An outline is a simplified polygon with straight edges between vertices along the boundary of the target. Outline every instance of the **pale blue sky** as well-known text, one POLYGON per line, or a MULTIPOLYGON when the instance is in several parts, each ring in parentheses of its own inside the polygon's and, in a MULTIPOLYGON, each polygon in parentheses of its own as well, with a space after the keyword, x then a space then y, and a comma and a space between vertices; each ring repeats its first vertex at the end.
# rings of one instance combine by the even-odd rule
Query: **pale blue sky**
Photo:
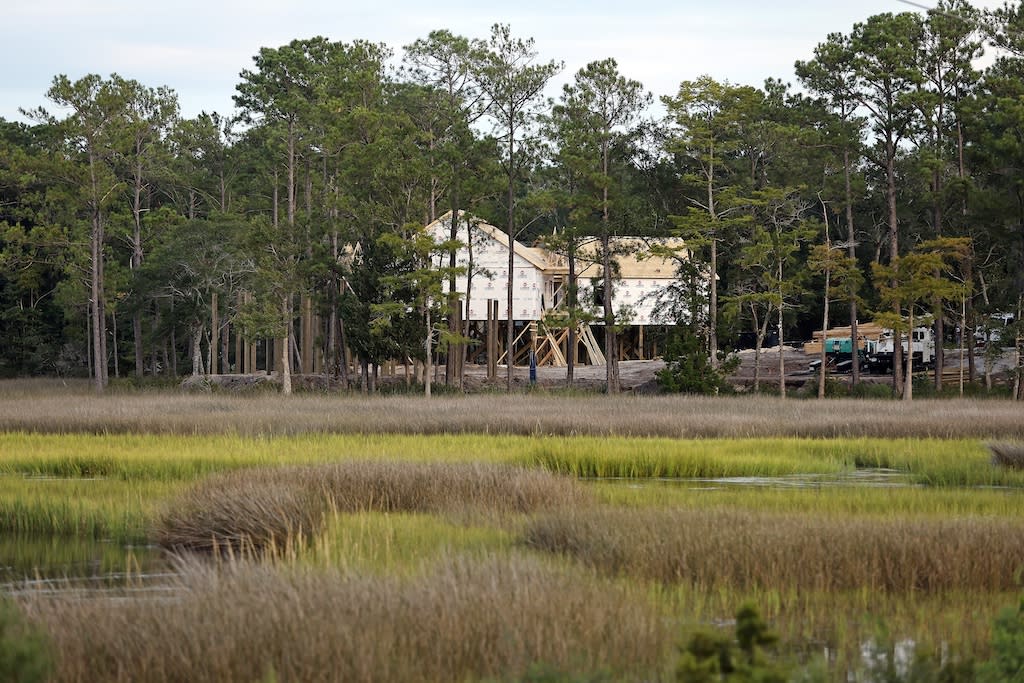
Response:
MULTIPOLYGON (((5 0, 13 5, 0 13, 0 117, 19 120, 18 107, 52 106, 44 96, 54 75, 64 73, 74 80, 88 73, 119 74, 153 87, 165 85, 177 90, 184 116, 193 116, 204 110, 231 114, 239 71, 248 68, 260 47, 277 47, 297 38, 323 35, 332 40, 350 41, 358 38, 387 43, 400 57, 403 46, 439 27, 471 37, 486 37, 493 22, 509 23, 515 36, 534 37, 540 58, 565 61, 565 68, 553 84, 552 93, 579 68, 591 60, 615 57, 623 74, 641 81, 656 96, 674 93, 680 81, 704 74, 739 84, 761 85, 767 76, 793 81, 793 61, 810 58, 814 46, 832 32, 849 32, 854 23, 880 12, 917 11, 898 0, 859 0, 850 2, 802 0, 708 2, 659 0, 643 3, 602 0, 556 2, 536 0, 490 3, 443 0, 432 2, 354 2, 347 0, 180 0, 155 4, 125 0, 5 0)), ((975 0, 976 7, 1000 6, 1003 0, 975 0)))

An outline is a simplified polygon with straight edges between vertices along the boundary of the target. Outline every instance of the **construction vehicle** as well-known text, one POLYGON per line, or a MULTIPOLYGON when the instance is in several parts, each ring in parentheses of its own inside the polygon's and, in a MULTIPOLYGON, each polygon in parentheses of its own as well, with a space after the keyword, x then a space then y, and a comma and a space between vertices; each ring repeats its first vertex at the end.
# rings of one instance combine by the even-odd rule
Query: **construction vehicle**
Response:
MULTIPOLYGON (((912 357, 912 369, 928 369, 934 364, 935 356, 935 342, 934 335, 931 329, 927 327, 915 327, 912 332, 909 346, 912 357)), ((884 329, 881 336, 875 346, 874 352, 867 354, 867 364, 870 372, 877 374, 890 374, 893 369, 893 362, 896 340, 896 335, 892 329, 884 329)), ((908 353, 908 340, 906 334, 900 334, 900 343, 904 354, 908 353)))
MULTIPOLYGON (((852 337, 828 337, 825 343, 826 362, 828 371, 843 374, 852 372, 854 357, 852 337)), ((860 369, 864 372, 868 371, 867 357, 869 353, 874 353, 877 341, 861 338, 858 345, 857 354, 860 369)), ((821 342, 803 345, 806 353, 818 356, 810 361, 808 369, 812 372, 817 372, 821 362, 820 358, 821 342), (810 345, 811 350, 807 351, 810 345)))
MULTIPOLYGON (((810 357, 809 370, 815 372, 819 369, 822 344, 825 346, 826 366, 830 372, 843 373, 853 372, 854 347, 850 327, 835 327, 826 332, 814 331, 812 340, 804 343, 803 348, 806 355, 810 357)), ((875 346, 883 331, 881 327, 871 322, 857 324, 857 354, 860 370, 868 372, 867 355, 875 351, 875 346)))
MULTIPOLYGON (((895 345, 895 334, 892 329, 884 328, 874 323, 867 322, 858 325, 856 353, 861 371, 873 374, 891 374, 895 345)), ((854 346, 849 327, 839 327, 828 330, 827 334, 820 331, 813 332, 813 340, 804 344, 804 353, 812 358, 808 368, 812 371, 817 371, 820 364, 820 354, 824 343, 828 370, 839 373, 851 372, 854 355, 854 346)), ((935 362, 935 343, 932 329, 925 327, 916 327, 912 334, 913 368, 928 368, 935 362)), ((908 345, 906 335, 902 334, 902 350, 907 353, 908 345)))

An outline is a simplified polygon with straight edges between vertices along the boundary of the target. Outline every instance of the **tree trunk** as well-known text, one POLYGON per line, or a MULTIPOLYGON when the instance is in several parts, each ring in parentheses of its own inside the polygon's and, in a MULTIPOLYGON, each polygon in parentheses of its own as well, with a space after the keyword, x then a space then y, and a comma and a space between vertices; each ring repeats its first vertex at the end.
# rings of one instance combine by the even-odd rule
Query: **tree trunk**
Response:
POLYGON ((511 393, 513 384, 514 338, 514 314, 513 303, 514 281, 514 244, 515 238, 514 217, 514 131, 510 126, 509 137, 509 182, 507 192, 508 209, 507 213, 508 235, 508 267, 507 290, 507 319, 506 342, 506 359, 507 363, 506 384, 507 392, 511 393))
MULTIPOLYGON (((779 369, 779 390, 780 398, 786 398, 786 387, 785 380, 786 376, 785 367, 785 348, 783 336, 784 321, 783 293, 780 288, 780 299, 778 308, 777 325, 777 333, 779 349, 778 359, 779 369)), ((779 281, 782 282, 782 268, 780 264, 779 271, 779 281)))
POLYGON ((103 246, 105 241, 105 229, 101 206, 101 195, 95 166, 97 162, 95 155, 90 148, 89 159, 91 194, 90 206, 91 212, 90 253, 90 288, 92 323, 93 362, 94 370, 94 388, 97 393, 102 393, 107 385, 108 378, 107 367, 103 246))
POLYGON ((202 325, 197 324, 193 327, 191 343, 192 369, 192 375, 196 377, 204 375, 204 370, 202 356, 202 341, 204 329, 202 325))
POLYGON ((574 384, 574 372, 576 355, 578 322, 577 315, 577 309, 578 305, 577 296, 576 267, 576 237, 574 233, 569 237, 568 250, 568 275, 566 299, 569 315, 569 325, 567 335, 567 353, 566 357, 567 367, 567 387, 572 388, 574 384))
POLYGON ((210 355, 208 367, 211 374, 216 374, 217 370, 217 347, 219 340, 219 328, 220 324, 218 306, 218 295, 216 291, 211 294, 211 333, 209 345, 209 351, 210 355))
MULTIPOLYGON (((848 147, 844 152, 844 176, 846 205, 845 209, 848 229, 848 256, 856 265, 856 234, 855 230, 852 194, 852 186, 850 174, 850 153, 848 147)), ((849 290, 850 324, 853 359, 851 381, 851 388, 856 386, 859 382, 860 374, 860 368, 858 330, 858 310, 855 285, 851 279, 849 290)))
POLYGON ((291 351, 291 327, 290 323, 292 316, 291 296, 287 295, 282 297, 281 306, 282 317, 286 321, 284 337, 279 341, 280 351, 279 357, 281 384, 281 390, 283 395, 291 395, 292 391, 292 385, 290 357, 291 351))
MULTIPOLYGON (((469 339, 472 322, 470 311, 471 306, 474 269, 473 225, 468 216, 466 216, 467 240, 467 257, 468 255, 466 278, 465 314, 462 335, 465 339, 469 339)), ((468 359, 469 344, 460 342, 460 355, 458 371, 458 387, 460 391, 464 389, 465 366, 468 359)))
MULTIPOLYGON (((143 258, 142 235, 141 225, 142 219, 142 209, 141 204, 143 185, 142 170, 141 165, 137 163, 134 168, 134 183, 132 201, 133 227, 132 250, 130 265, 133 272, 137 273, 142 265, 143 258)), ((141 311, 137 305, 132 317, 133 341, 136 377, 141 378, 144 371, 143 364, 144 353, 143 349, 141 311)), ((137 147, 136 154, 141 154, 137 147)))
POLYGON ((92 318, 92 337, 94 380, 94 388, 97 393, 102 393, 106 386, 106 364, 105 341, 106 332, 104 307, 102 302, 104 296, 103 285, 102 259, 103 231, 102 217, 98 215, 98 211, 94 210, 93 223, 91 234, 91 249, 90 306, 92 318))
MULTIPOLYGON (((820 370, 818 382, 818 399, 824 399, 826 391, 826 376, 827 354, 826 348, 829 319, 829 301, 830 279, 830 270, 826 270, 825 275, 823 306, 823 316, 821 346, 820 355, 820 370)), ((851 337, 854 366, 857 361, 856 355, 857 349, 855 337, 851 337)), ((826 246, 829 242, 826 238, 826 246)))
MULTIPOLYGON (((713 229, 711 233, 710 254, 709 291, 708 316, 708 343, 711 366, 717 370, 719 364, 718 353, 717 320, 718 291, 717 286, 717 230, 713 229)), ((713 224, 717 219, 714 199, 713 182, 713 169, 709 174, 707 186, 708 202, 708 210, 713 224)))
POLYGON ((424 305, 424 310, 426 325, 426 333, 424 343, 425 354, 424 371, 424 394, 428 399, 431 395, 431 388, 432 370, 431 365, 433 348, 432 347, 432 320, 429 305, 424 305))
POLYGON ((230 372, 229 360, 230 338, 230 325, 226 323, 221 326, 220 338, 221 348, 221 374, 229 374, 230 372))
MULTIPOLYGON (((912 381, 913 341, 914 324, 913 305, 911 305, 908 312, 908 328, 907 337, 908 345, 906 357, 905 384, 903 394, 903 398, 906 402, 912 400, 912 391, 913 385, 912 381)), ((899 343, 895 348, 901 348, 903 344, 899 343)))
POLYGON ((606 394, 619 394, 618 347, 612 298, 613 294, 613 282, 612 275, 610 237, 606 228, 602 237, 603 297, 603 309, 605 329, 606 383, 606 394))
MULTIPOLYGON (((898 229, 897 198, 895 172, 895 145, 890 138, 887 144, 886 173, 888 214, 889 259, 890 265, 894 265, 898 259, 899 254, 898 243, 898 229)), ((901 343, 895 343, 893 354, 893 387, 898 396, 902 390, 902 365, 903 355, 901 343)), ((899 304, 895 303, 893 309, 898 317, 901 313, 899 304)), ((895 289, 897 284, 894 280, 890 285, 895 289)))

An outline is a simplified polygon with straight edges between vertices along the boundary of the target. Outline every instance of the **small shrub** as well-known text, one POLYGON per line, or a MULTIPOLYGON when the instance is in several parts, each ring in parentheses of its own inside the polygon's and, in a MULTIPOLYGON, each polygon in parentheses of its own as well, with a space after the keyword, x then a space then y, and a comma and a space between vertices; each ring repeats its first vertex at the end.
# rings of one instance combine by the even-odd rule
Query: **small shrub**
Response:
POLYGON ((891 384, 887 383, 864 382, 860 382, 850 390, 850 395, 855 398, 880 399, 889 399, 893 398, 893 392, 891 384))
POLYGON ((697 683, 755 681, 762 683, 783 683, 789 679, 789 669, 781 663, 773 650, 778 640, 753 605, 745 604, 739 610, 736 616, 735 639, 730 638, 720 631, 703 630, 693 633, 685 646, 677 668, 677 680, 683 683, 697 683))
POLYGON ((669 338, 664 355, 666 367, 657 373, 657 381, 664 391, 671 393, 679 393, 711 395, 729 392, 731 388, 726 378, 739 365, 739 359, 735 357, 724 359, 719 368, 712 367, 708 354, 697 335, 685 330, 669 338))
POLYGON ((992 637, 992 647, 993 655, 991 659, 978 667, 978 680, 984 683, 1019 683, 1024 682, 1024 597, 1017 608, 1006 608, 1000 613, 995 622, 992 637))

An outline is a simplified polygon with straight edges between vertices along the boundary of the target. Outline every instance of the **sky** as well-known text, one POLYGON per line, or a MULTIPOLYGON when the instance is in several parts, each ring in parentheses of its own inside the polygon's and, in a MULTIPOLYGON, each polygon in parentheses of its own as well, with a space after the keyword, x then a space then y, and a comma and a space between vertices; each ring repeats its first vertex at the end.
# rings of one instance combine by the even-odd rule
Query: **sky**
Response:
MULTIPOLYGON (((855 23, 881 12, 921 11, 902 0, 651 0, 644 2, 597 0, 517 0, 513 2, 374 0, 196 0, 149 3, 125 0, 7 0, 0 16, 0 118, 25 121, 18 108, 42 107, 61 115, 44 96, 55 75, 64 74, 73 80, 90 73, 130 77, 150 87, 167 86, 177 91, 183 116, 194 117, 202 111, 231 114, 240 71, 252 67, 252 57, 263 47, 279 47, 295 39, 322 35, 335 42, 362 39, 388 44, 400 59, 402 47, 440 27, 471 38, 487 38, 493 23, 507 23, 516 37, 534 38, 539 60, 564 61, 564 69, 552 82, 548 93, 554 95, 585 63, 615 57, 624 76, 641 81, 655 96, 676 94, 679 83, 706 74, 732 83, 760 86, 768 76, 795 84, 793 62, 812 58, 814 47, 833 32, 848 33, 855 23)), ((975 7, 999 7, 1003 0, 974 0, 975 7)), ((913 0, 914 4, 932 4, 932 0, 913 0)))

